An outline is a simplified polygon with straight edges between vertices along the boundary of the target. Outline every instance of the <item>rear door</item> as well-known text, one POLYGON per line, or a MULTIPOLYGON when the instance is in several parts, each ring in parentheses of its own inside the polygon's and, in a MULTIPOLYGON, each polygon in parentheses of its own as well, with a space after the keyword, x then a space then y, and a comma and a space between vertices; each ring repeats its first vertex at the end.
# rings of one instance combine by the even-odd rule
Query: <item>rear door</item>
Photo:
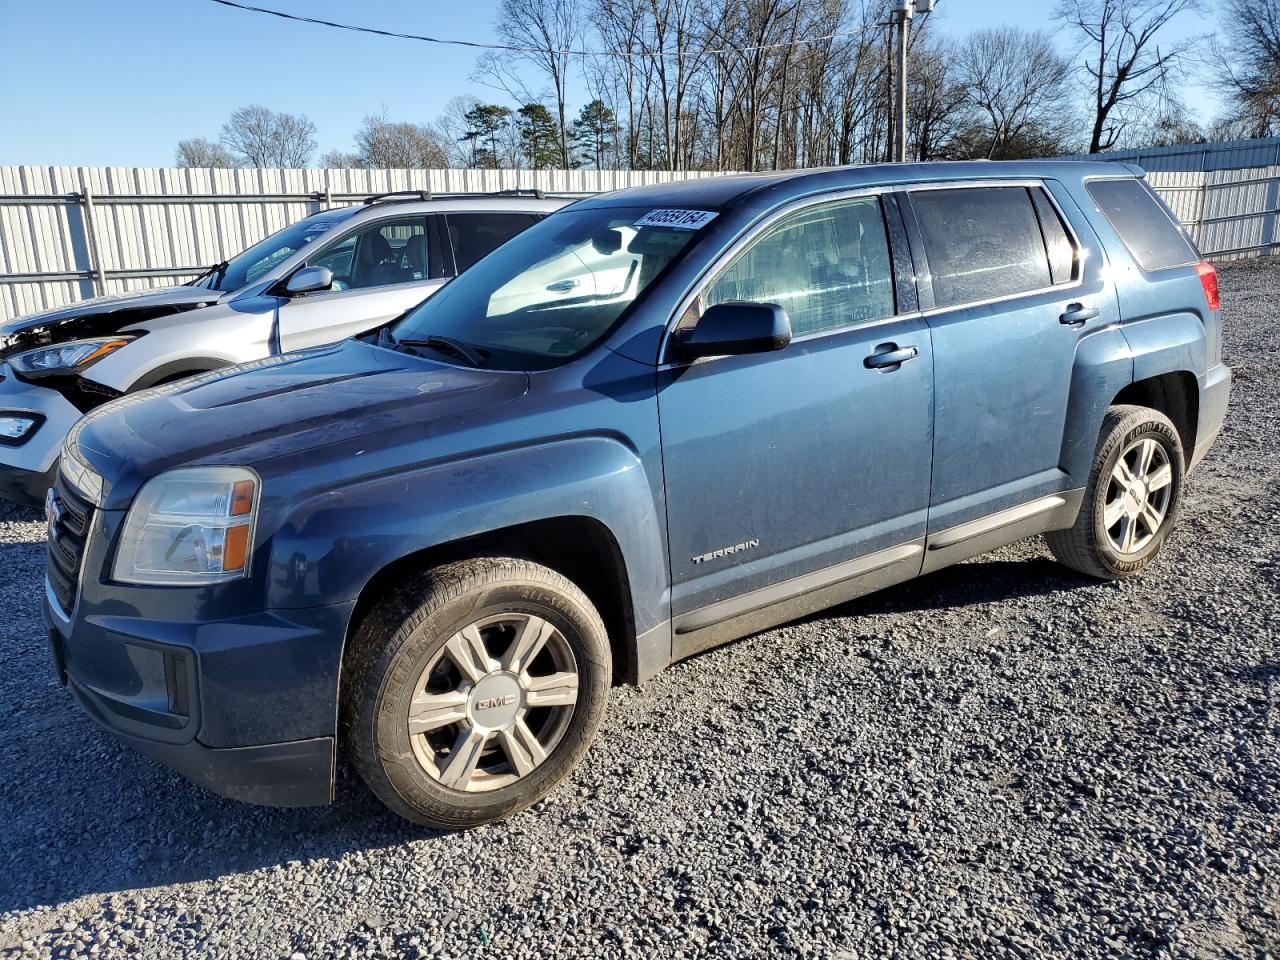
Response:
POLYGON ((1093 236, 1077 210, 1074 224, 1040 181, 931 185, 904 190, 923 302, 933 341, 935 380, 934 459, 928 533, 932 534, 1080 484, 1061 469, 1064 433, 1076 351, 1081 339, 1118 321, 1114 293, 1102 270, 1102 257, 1082 247, 1081 236, 1093 236))
POLYGON ((385 218, 359 226, 308 258, 307 265, 328 267, 334 275, 333 289, 294 298, 281 305, 279 313, 279 337, 282 350, 300 349, 345 339, 392 319, 428 297, 447 280, 446 262, 435 215, 416 214, 385 218))

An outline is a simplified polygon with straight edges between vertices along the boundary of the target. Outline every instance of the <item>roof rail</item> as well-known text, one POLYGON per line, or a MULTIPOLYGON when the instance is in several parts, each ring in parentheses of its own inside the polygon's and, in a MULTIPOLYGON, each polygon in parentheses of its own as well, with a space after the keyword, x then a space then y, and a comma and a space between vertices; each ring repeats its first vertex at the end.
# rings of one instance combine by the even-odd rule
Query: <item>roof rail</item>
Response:
POLYGON ((383 202, 402 202, 479 197, 526 197, 540 199, 544 199, 548 196, 543 190, 534 188, 518 188, 484 192, 466 192, 434 193, 429 190, 403 190, 386 192, 365 197, 362 202, 365 206, 383 202))
POLYGON ((542 189, 534 188, 518 188, 497 191, 490 195, 499 196, 526 197, 532 197, 538 199, 546 199, 546 194, 542 189))
POLYGON ((428 190, 402 190, 381 193, 369 196, 363 199, 362 204, 369 205, 389 200, 408 201, 414 200, 423 201, 432 200, 432 193, 428 190))

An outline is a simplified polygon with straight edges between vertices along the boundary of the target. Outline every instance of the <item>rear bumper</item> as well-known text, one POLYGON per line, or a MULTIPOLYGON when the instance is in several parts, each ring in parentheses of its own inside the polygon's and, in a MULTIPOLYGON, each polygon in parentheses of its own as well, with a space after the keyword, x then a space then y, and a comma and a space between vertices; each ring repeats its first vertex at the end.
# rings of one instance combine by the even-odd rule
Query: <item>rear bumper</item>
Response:
POLYGON ((1219 435, 1224 423, 1229 401, 1232 376, 1230 368, 1220 363, 1212 366, 1200 380, 1199 415, 1196 434, 1197 440, 1188 469, 1193 469, 1203 458, 1219 435))
POLYGON ((82 415, 65 397, 55 391, 18 380, 7 365, 0 364, 0 412, 32 415, 39 423, 19 444, 0 444, 0 497, 27 504, 41 504, 53 477, 63 439, 82 415))
POLYGON ((45 615, 56 672, 92 720, 121 741, 203 787, 236 800, 271 806, 309 806, 329 803, 333 795, 339 665, 349 605, 295 610, 213 622, 143 619, 108 615, 97 605, 87 582, 73 616, 67 617, 46 588, 45 615))

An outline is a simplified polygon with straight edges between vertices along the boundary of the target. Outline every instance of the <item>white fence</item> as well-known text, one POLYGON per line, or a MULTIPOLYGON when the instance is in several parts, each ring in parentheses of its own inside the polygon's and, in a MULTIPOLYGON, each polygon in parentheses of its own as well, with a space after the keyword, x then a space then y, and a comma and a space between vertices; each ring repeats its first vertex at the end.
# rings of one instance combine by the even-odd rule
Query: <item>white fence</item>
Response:
POLYGON ((435 193, 468 193, 532 187, 554 193, 583 195, 626 187, 712 175, 698 172, 624 171, 201 169, 0 166, 0 321, 95 296, 182 282, 299 218, 329 207, 350 204, 372 194, 401 190, 429 190, 435 193))
MULTIPOLYGON (((706 172, 449 170, 232 170, 0 166, 0 321, 98 295, 183 282, 290 222, 327 207, 348 204, 373 193, 423 189, 438 193, 537 188, 556 193, 588 194, 622 187, 709 176, 706 172)), ((1280 252, 1280 166, 1202 172, 1155 172, 1148 178, 1192 232, 1207 255, 1225 258, 1280 252)))

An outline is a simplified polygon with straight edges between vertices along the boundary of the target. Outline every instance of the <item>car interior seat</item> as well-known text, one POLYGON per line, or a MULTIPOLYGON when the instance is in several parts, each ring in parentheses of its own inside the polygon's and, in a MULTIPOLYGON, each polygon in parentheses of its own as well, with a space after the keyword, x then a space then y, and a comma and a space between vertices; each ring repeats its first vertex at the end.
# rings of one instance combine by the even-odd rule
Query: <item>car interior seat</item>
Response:
POLYGON ((398 258, 386 238, 377 230, 362 236, 357 248, 356 261, 352 276, 352 287, 358 288, 375 286, 395 282, 400 279, 401 272, 398 258))

